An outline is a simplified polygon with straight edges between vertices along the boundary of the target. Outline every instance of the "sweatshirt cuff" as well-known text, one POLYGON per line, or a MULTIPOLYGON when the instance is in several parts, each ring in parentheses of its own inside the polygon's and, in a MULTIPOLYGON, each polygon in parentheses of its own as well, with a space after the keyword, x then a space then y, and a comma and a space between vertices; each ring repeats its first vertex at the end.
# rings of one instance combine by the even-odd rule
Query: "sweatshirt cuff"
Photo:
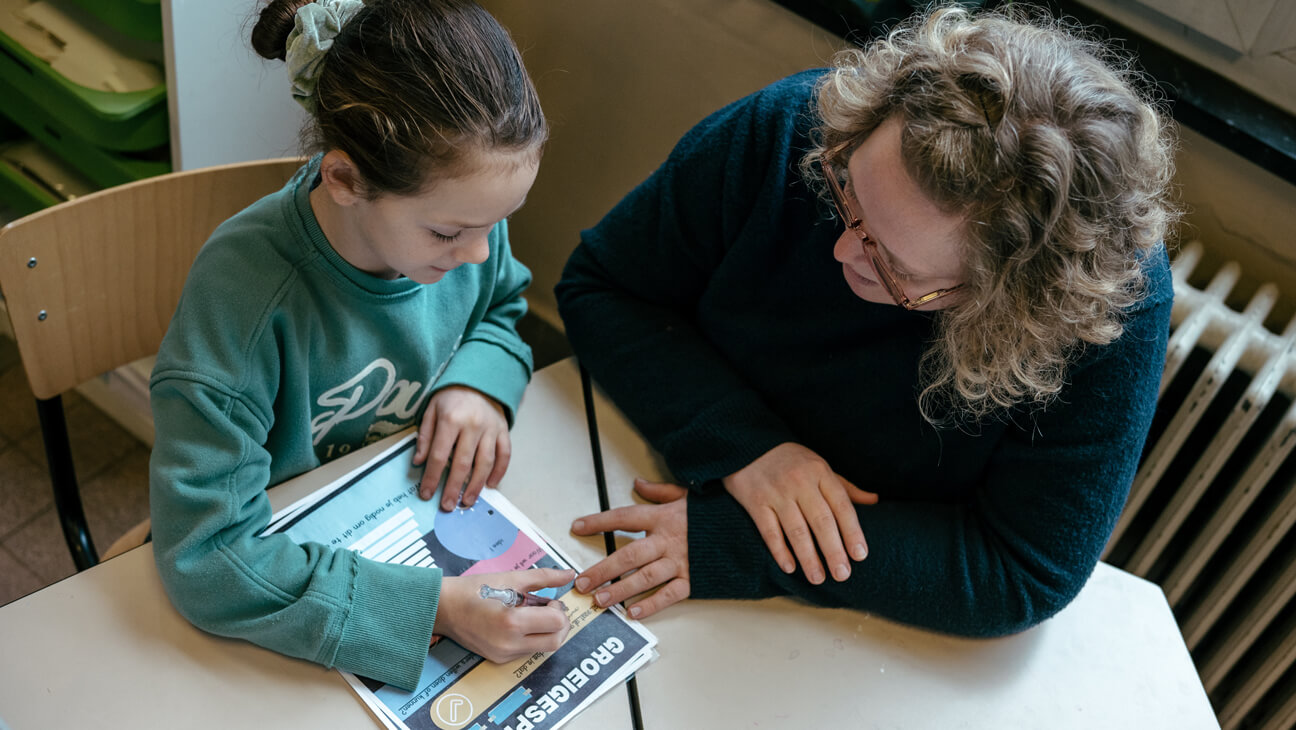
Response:
POLYGON ((441 570, 434 568, 417 568, 358 559, 350 611, 333 662, 324 662, 411 692, 416 689, 431 642, 441 586, 441 570))
POLYGON ((471 340, 464 343, 452 359, 436 386, 437 390, 453 385, 467 386, 483 393, 497 401, 504 407, 510 428, 514 422, 516 410, 531 376, 531 364, 521 355, 496 343, 480 340, 471 340))
POLYGON ((704 489, 689 492, 687 503, 690 597, 702 599, 758 599, 785 594, 785 590, 770 579, 771 571, 779 571, 746 510, 716 482, 704 489))

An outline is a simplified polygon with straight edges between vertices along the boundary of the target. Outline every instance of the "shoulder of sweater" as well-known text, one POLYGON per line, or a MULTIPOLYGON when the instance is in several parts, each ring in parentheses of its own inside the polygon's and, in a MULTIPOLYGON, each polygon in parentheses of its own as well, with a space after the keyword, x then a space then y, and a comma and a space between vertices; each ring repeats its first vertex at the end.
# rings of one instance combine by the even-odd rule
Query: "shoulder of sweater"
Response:
POLYGON ((267 331, 267 325, 292 285, 299 277, 299 265, 285 256, 286 240, 296 235, 282 220, 283 212, 268 199, 263 199, 219 226, 197 256, 189 272, 180 302, 159 354, 159 363, 186 371, 220 374, 223 381, 232 376, 231 384, 237 385, 250 357, 267 331))
POLYGON ((826 69, 811 69, 787 76, 730 103, 710 114, 681 141, 686 143, 700 132, 708 132, 720 127, 726 128, 729 133, 742 132, 734 126, 739 125, 752 129, 773 129, 792 126, 798 120, 805 119, 812 110, 811 105, 818 80, 824 73, 826 69))
POLYGON ((770 120, 774 120, 781 126, 792 126, 814 114, 814 101, 818 84, 828 69, 819 68, 798 72, 772 83, 749 97, 755 112, 761 117, 770 120))
POLYGON ((292 260, 292 256, 302 259, 305 253, 293 253, 293 249, 287 242, 296 238, 297 234, 285 219, 282 205, 271 196, 256 203, 227 220, 218 227, 200 251, 190 270, 185 289, 185 295, 216 299, 238 309, 263 309, 289 279, 295 276, 301 262, 292 260))
POLYGON ((1170 303, 1174 296, 1174 285, 1166 245, 1161 243, 1148 253, 1143 262, 1143 269, 1145 277, 1145 295, 1142 301, 1134 309, 1135 311, 1153 308, 1160 305, 1170 303))

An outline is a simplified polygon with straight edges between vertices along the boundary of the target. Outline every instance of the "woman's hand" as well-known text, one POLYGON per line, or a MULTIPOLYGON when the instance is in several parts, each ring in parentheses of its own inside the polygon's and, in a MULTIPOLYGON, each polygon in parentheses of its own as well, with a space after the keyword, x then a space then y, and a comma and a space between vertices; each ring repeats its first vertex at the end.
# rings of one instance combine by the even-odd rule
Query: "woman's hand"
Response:
POLYGON ((825 579, 824 569, 816 549, 816 543, 831 569, 833 578, 839 582, 847 579, 851 571, 847 553, 855 560, 864 560, 868 551, 854 504, 868 505, 877 503, 877 495, 860 489, 833 471, 825 460, 806 447, 787 441, 773 448, 747 466, 722 480, 726 489, 749 513, 774 558, 784 572, 791 574, 796 568, 793 553, 811 584, 821 584, 825 579))
POLYGON ((484 486, 496 487, 507 470, 511 454, 511 446, 506 415, 500 404, 476 390, 463 386, 449 386, 434 394, 429 402, 419 429, 413 464, 426 463, 419 493, 424 500, 432 498, 446 466, 450 466, 440 505, 442 510, 449 511, 459 505, 472 506, 484 486))
POLYGON ((447 637, 492 662, 502 663, 538 652, 553 652, 560 647, 568 634, 570 623, 560 601, 552 601, 546 606, 524 607, 508 607, 495 600, 481 598, 479 591, 482 583, 498 588, 509 587, 519 591, 534 591, 539 589, 566 585, 574 576, 574 571, 548 568, 539 568, 512 572, 443 578, 434 628, 435 634, 447 637))
POLYGON ((576 589, 585 593, 597 590, 594 601, 603 608, 658 587, 654 594, 629 606, 630 616, 644 618, 688 597, 690 593, 688 554, 686 489, 672 484, 654 483, 636 478, 635 491, 642 497, 658 504, 626 506, 576 519, 572 525, 572 532, 580 536, 620 530, 630 532, 647 532, 645 536, 625 545, 577 576, 576 589), (619 577, 619 581, 600 587, 619 577))

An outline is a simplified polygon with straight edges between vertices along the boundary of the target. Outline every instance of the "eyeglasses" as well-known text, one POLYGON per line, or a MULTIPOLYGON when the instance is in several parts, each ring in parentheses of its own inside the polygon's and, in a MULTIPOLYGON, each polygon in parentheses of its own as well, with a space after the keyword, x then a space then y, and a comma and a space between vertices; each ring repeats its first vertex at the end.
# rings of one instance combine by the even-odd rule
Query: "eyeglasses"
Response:
POLYGON ((848 229, 857 235, 884 287, 898 306, 908 310, 913 310, 937 300, 960 289, 962 284, 948 288, 934 290, 911 300, 904 292, 900 284, 900 279, 892 269, 878 243, 862 230, 862 218, 856 214, 846 195, 836 171, 829 162, 826 154, 819 158, 836 210, 848 229))

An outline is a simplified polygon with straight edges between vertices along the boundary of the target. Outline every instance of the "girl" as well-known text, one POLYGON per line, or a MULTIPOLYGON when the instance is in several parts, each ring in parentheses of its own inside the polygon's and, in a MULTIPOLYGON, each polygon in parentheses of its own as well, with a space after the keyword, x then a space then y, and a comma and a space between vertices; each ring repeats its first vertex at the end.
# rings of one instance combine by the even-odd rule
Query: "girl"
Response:
MULTIPOLYGON (((258 537, 271 515, 265 488, 419 421, 415 463, 427 463, 420 495, 429 499, 448 468, 442 508, 472 504, 484 485, 497 485, 509 463, 509 425, 531 371, 531 352, 515 332, 530 274, 510 253, 505 218, 521 206, 535 178, 547 127, 534 89, 506 30, 469 0, 274 0, 261 11, 251 42, 261 56, 287 62, 295 96, 312 114, 307 143, 317 153, 281 191, 263 199, 219 226, 194 263, 151 379, 151 400, 158 438, 151 459, 151 511, 157 564, 168 594, 185 617, 202 628, 411 690, 435 632, 497 662, 559 646, 569 629, 564 613, 548 607, 508 609, 473 594, 481 579, 442 578, 439 571, 372 562, 345 550, 294 544, 284 536, 258 537)), ((533 570, 489 578, 526 591, 571 580, 566 571, 533 570)))

